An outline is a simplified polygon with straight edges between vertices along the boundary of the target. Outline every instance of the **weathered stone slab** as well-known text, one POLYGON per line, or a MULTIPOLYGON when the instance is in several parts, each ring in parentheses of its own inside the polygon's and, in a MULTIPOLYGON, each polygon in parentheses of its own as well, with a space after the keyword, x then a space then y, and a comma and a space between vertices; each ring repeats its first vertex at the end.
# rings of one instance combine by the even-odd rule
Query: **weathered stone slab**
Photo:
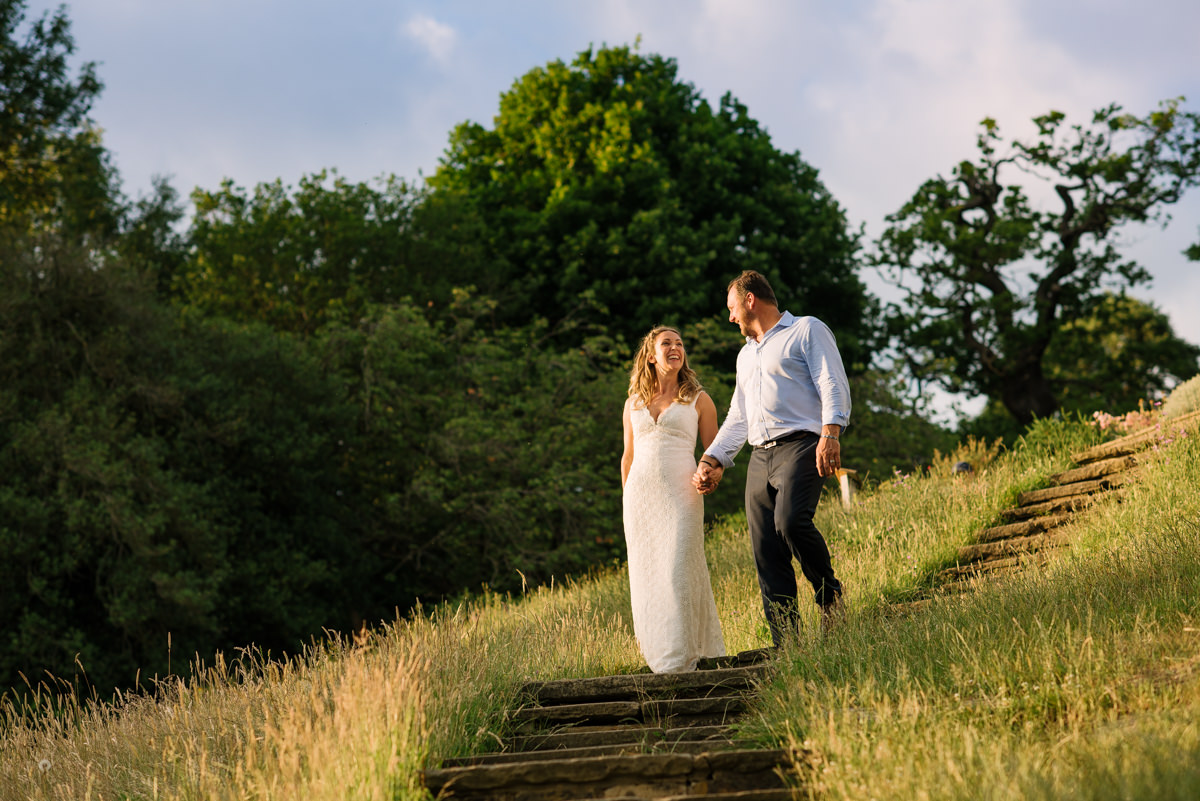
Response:
POLYGON ((1071 514, 1059 514, 1038 517, 1015 523, 1006 524, 985 529, 977 535, 977 542, 985 543, 1030 536, 1056 528, 1071 520, 1071 514))
POLYGON ((938 574, 940 581, 953 581, 986 575, 993 575, 1001 572, 1018 570, 1030 563, 1042 562, 1046 557, 1044 551, 1001 557, 995 557, 945 569, 938 574))
POLYGON ((743 696, 715 697, 692 699, 674 699, 643 702, 642 706, 644 719, 648 720, 682 716, 713 715, 721 716, 740 713, 746 710, 747 706, 743 696))
POLYGON ((1074 493, 1038 503, 1027 503, 1020 506, 1002 511, 1000 516, 1004 519, 1016 521, 1081 510, 1095 501, 1095 496, 1088 493, 1074 493))
POLYGON ((648 752, 653 746, 640 742, 625 742, 620 744, 570 748, 562 748, 531 751, 511 751, 476 755, 444 760, 440 768, 473 767, 483 765, 495 765, 522 762, 544 761, 554 759, 571 759, 643 753, 648 752))
POLYGON ((636 674, 552 681, 526 685, 521 692, 544 706, 556 703, 578 703, 608 700, 624 700, 692 691, 708 692, 715 688, 738 690, 752 688, 762 677, 765 666, 752 664, 737 667, 669 674, 636 674))
POLYGON ((726 725, 691 726, 665 728, 657 725, 645 726, 630 726, 599 728, 572 728, 550 733, 529 735, 513 739, 509 750, 542 750, 632 743, 647 748, 659 742, 667 744, 689 741, 722 740, 727 738, 730 730, 726 725))
POLYGON ((586 721, 594 723, 605 723, 626 720, 638 721, 642 719, 642 705, 636 701, 609 701, 596 703, 570 704, 546 707, 537 706, 525 707, 515 710, 511 714, 512 719, 519 723, 534 722, 548 725, 586 721))
POLYGON ((1062 485, 1094 480, 1130 469, 1138 464, 1138 457, 1134 455, 1127 455, 1098 461, 1068 470, 1051 477, 1051 484, 1062 485))
POLYGON ((509 751, 444 760, 442 768, 503 764, 508 763, 610 756, 629 754, 670 752, 675 753, 696 754, 737 747, 735 742, 728 737, 723 739, 708 739, 692 741, 668 741, 664 739, 644 739, 616 744, 569 748, 553 748, 530 751, 509 751))
POLYGON ((457 796, 463 791, 491 790, 509 786, 558 784, 583 784, 632 775, 644 777, 683 776, 694 771, 697 757, 689 754, 640 754, 558 760, 538 760, 529 762, 429 770, 425 772, 425 784, 434 794, 451 789, 457 796))
POLYGON ((1036 504, 1060 498, 1099 492, 1118 486, 1128 481, 1130 470, 1089 481, 1074 482, 1070 484, 1027 491, 1019 494, 1017 500, 1020 505, 1036 504))
MULTIPOLYGON (((706 753, 697 757, 698 762, 707 763, 708 781, 703 793, 723 793, 765 789, 778 789, 786 786, 783 776, 792 770, 792 761, 790 753, 780 749, 763 749, 759 750, 732 750, 706 753)), ((692 791, 699 789, 698 784, 692 791)))
MULTIPOLYGON (((770 789, 748 790, 739 792, 711 793, 703 796, 703 801, 792 801, 796 798, 795 791, 789 788, 774 788, 770 789)), ((657 801, 697 801, 697 796, 670 796, 657 801)), ((621 801, 630 801, 628 798, 621 801)))
POLYGON ((1160 421, 1155 427, 1120 438, 1072 455, 1073 460, 1080 465, 1124 455, 1135 453, 1149 447, 1161 438, 1168 438, 1180 432, 1196 428, 1200 423, 1200 410, 1192 412, 1169 420, 1160 421))
POLYGON ((603 797, 659 797, 673 795, 699 795, 714 792, 736 792, 785 786, 779 774, 791 765, 787 751, 773 750, 742 750, 695 754, 674 753, 609 756, 450 768, 425 771, 425 786, 435 795, 466 799, 485 798, 503 801, 549 801, 556 799, 603 797))
POLYGON ((783 749, 743 749, 708 753, 697 758, 706 764, 712 772, 747 773, 770 771, 781 765, 789 765, 791 761, 789 752, 783 749))
POLYGON ((762 648, 739 652, 734 655, 710 658, 704 658, 700 660, 699 669, 704 670, 759 664, 770 660, 772 656, 770 649, 762 648))
POLYGON ((958 558, 964 562, 973 562, 994 557, 1041 550, 1046 547, 1064 544, 1069 541, 1069 535, 1064 533, 1045 533, 1032 536, 1012 538, 994 542, 977 544, 960 548, 958 552, 958 558))

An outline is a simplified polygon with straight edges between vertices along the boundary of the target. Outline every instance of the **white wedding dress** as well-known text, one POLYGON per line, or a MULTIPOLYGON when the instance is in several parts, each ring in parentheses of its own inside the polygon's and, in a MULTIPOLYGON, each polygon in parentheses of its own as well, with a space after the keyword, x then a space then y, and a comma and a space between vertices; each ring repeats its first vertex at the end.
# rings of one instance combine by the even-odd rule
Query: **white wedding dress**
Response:
POLYGON ((647 664, 656 673, 695 670, 699 658, 725 655, 724 645, 704 552, 703 527, 703 500, 690 482, 696 468, 695 453, 698 419, 694 400, 688 404, 671 403, 655 422, 645 406, 630 410, 635 454, 624 486, 623 517, 627 549, 634 631, 647 664))

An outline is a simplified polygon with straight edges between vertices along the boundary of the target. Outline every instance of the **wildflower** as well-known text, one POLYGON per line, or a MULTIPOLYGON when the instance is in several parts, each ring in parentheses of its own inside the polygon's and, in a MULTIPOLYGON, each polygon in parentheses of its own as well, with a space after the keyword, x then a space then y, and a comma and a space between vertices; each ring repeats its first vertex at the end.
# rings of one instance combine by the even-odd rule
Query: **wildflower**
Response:
POLYGON ((38 766, 40 772, 45 773, 51 768, 52 764, 49 759, 43 759, 39 761, 38 766))

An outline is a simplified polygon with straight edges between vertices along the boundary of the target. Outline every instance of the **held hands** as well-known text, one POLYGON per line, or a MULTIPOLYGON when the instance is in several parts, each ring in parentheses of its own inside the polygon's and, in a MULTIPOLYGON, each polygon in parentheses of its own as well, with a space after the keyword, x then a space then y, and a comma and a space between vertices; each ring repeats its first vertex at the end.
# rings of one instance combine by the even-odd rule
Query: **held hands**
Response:
POLYGON ((723 475, 724 467, 720 466, 715 467, 706 461, 701 460, 692 478, 692 482, 698 493, 702 495, 711 494, 717 487, 723 475))

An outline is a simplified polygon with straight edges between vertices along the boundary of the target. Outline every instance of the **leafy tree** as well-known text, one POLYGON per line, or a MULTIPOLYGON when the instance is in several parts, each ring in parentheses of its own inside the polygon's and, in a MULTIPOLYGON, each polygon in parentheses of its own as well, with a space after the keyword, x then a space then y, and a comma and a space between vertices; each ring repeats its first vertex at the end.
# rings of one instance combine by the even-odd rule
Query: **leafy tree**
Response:
POLYGON ((179 670, 194 654, 255 643, 275 651, 297 648, 306 637, 348 620, 356 557, 343 532, 349 517, 338 467, 343 439, 353 433, 354 412, 334 379, 289 336, 265 328, 178 317, 155 301, 152 284, 109 254, 41 239, 38 247, 0 248, 0 465, 0 632, 0 681, 16 681, 16 673, 71 675, 77 654, 92 680, 104 688, 130 685, 136 674, 166 673, 170 634, 179 670))
MULTIPOLYGON (((279 181, 261 184, 250 194, 227 180, 217 192, 198 190, 191 196, 196 208, 192 224, 184 239, 187 252, 172 269, 171 291, 189 308, 238 320, 261 320, 279 329, 311 333, 331 319, 352 319, 372 304, 393 304, 408 296, 439 310, 450 304, 452 287, 468 285, 479 272, 480 252, 471 237, 477 226, 471 207, 449 192, 431 200, 394 175, 373 183, 353 183, 325 171, 304 177, 294 190, 279 181)), ((156 220, 153 205, 143 210, 142 219, 156 220)), ((160 191, 157 215, 163 214, 160 191)))
POLYGON ((0 229, 11 232, 52 229, 75 236, 91 233, 107 234, 115 230, 119 217, 114 174, 98 133, 87 116, 92 103, 102 88, 91 62, 82 66, 77 75, 70 74, 67 61, 75 49, 69 22, 62 8, 33 22, 22 35, 20 30, 25 19, 24 0, 0 0, 0 229))
MULTIPOLYGON (((1164 219, 1164 211, 1200 180, 1200 115, 1181 111, 1178 101, 1170 101, 1143 117, 1130 116, 1115 105, 1096 112, 1090 124, 1064 128, 1064 114, 1054 112, 1034 119, 1039 132, 1030 142, 1015 141, 1003 152, 997 123, 985 119, 978 141, 979 159, 959 163, 949 179, 940 176, 928 181, 890 220, 871 259, 907 293, 890 311, 890 331, 900 341, 906 363, 918 378, 938 380, 950 390, 982 394, 1000 403, 1021 425, 1056 412, 1078 370, 1048 371, 1047 356, 1065 324, 1101 310, 1100 297, 1108 291, 1145 283, 1151 278, 1147 270, 1119 254, 1117 235, 1127 225, 1164 219), (1057 203, 1052 210, 1037 211, 1013 174, 1046 183, 1057 203)), ((1159 365, 1129 363, 1129 385, 1153 386, 1155 379, 1144 372, 1159 365)), ((1062 352, 1084 345, 1078 339, 1062 352)), ((1094 359, 1103 359, 1096 342, 1094 359)))
POLYGON ((1124 412, 1136 408, 1140 402, 1163 397, 1174 385, 1193 376, 1199 371, 1200 348, 1176 337, 1166 316, 1152 305, 1123 294, 1106 293, 1093 298, 1080 317, 1063 323, 1046 352, 1046 375, 1060 390, 1062 410, 1089 413, 1096 411, 1124 412))
POLYGON ((406 184, 392 177, 377 187, 349 182, 323 172, 303 178, 294 194, 280 181, 261 184, 250 195, 227 179, 216 193, 197 190, 193 195, 195 214, 188 236, 189 255, 172 287, 190 309, 240 320, 262 320, 279 329, 310 332, 331 316, 359 310, 366 301, 389 302, 399 299, 405 287, 403 269, 414 196, 406 184))
POLYGON ((726 282, 745 268, 767 273, 787 307, 819 314, 836 332, 849 363, 865 364, 864 341, 870 337, 870 304, 855 267, 856 237, 849 231, 843 211, 798 153, 781 153, 743 105, 727 94, 715 110, 691 85, 677 80, 675 61, 620 47, 582 51, 570 65, 557 60, 526 73, 504 94, 492 129, 468 121, 455 128, 439 169, 430 180, 435 195, 453 191, 471 199, 485 227, 492 270, 471 282, 500 301, 499 314, 505 320, 560 319, 587 294, 611 311, 610 330, 632 342, 653 324, 669 320, 685 322, 711 316, 724 308, 726 282))
POLYGON ((147 274, 152 280, 159 298, 166 299, 174 296, 173 287, 181 274, 187 258, 188 242, 178 229, 185 215, 185 211, 174 188, 165 179, 155 178, 150 194, 141 196, 123 207, 121 232, 112 245, 123 262, 147 274))
POLYGON ((344 376, 360 412, 360 433, 346 455, 347 481, 357 488, 362 543, 378 570, 370 584, 379 590, 374 607, 386 613, 398 603, 433 600, 486 584, 497 590, 519 589, 524 581, 540 584, 555 575, 580 574, 623 553, 617 473, 621 446, 619 421, 624 385, 611 344, 603 338, 587 338, 582 346, 561 341, 570 333, 539 320, 523 328, 497 327, 491 321, 495 302, 460 290, 447 314, 434 315, 407 302, 379 309, 353 327, 331 324, 317 338, 329 365, 344 376))

